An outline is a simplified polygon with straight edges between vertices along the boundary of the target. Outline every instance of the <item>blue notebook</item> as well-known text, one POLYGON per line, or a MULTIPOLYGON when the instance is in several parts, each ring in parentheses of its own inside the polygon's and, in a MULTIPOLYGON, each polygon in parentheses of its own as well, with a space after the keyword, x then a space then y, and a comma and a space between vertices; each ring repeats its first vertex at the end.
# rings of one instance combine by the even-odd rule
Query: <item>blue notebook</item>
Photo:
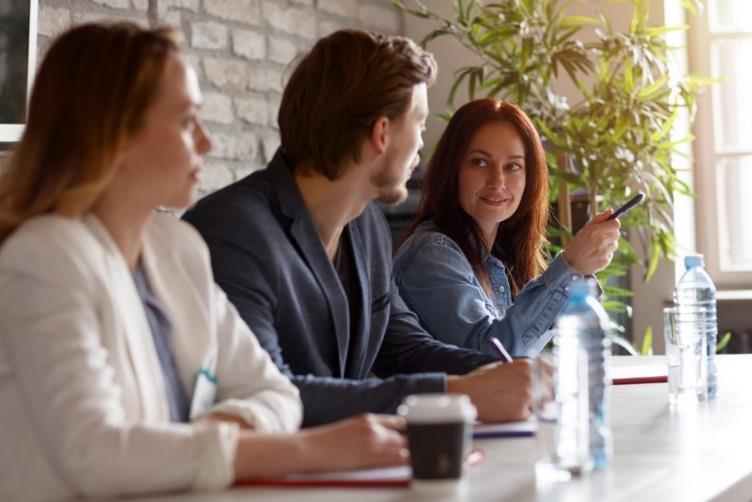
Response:
POLYGON ((507 423, 491 424, 477 423, 474 427, 473 439, 479 439, 508 438, 531 437, 534 435, 537 428, 537 424, 534 418, 527 420, 507 423))

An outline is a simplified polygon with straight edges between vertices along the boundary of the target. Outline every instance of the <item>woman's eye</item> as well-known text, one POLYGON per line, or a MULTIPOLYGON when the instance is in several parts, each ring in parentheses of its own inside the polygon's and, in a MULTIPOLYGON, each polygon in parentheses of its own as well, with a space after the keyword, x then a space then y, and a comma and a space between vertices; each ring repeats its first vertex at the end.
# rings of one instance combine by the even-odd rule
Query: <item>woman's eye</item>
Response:
POLYGON ((488 166, 488 162, 484 159, 480 158, 476 158, 471 160, 472 165, 476 166, 477 167, 486 167, 488 166))
POLYGON ((507 165, 507 169, 511 171, 518 171, 524 169, 524 167, 520 164, 515 163, 507 165))

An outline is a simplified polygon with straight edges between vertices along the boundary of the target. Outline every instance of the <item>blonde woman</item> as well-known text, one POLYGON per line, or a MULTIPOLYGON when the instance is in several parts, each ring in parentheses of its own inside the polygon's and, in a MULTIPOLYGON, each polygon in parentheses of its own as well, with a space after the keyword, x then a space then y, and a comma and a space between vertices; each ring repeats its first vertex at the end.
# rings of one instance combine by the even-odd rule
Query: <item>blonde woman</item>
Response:
POLYGON ((103 25, 91 24, 71 29, 51 46, 39 70, 32 95, 27 128, 0 180, 0 404, 0 499, 25 501, 191 489, 218 490, 238 480, 298 472, 402 463, 406 454, 395 417, 365 416, 294 434, 302 418, 298 391, 278 370, 213 280, 206 247, 196 232, 183 222, 154 212, 159 206, 184 207, 192 202, 202 169, 202 157, 212 146, 197 116, 202 100, 195 73, 183 62, 170 30, 145 30, 131 24, 103 25))

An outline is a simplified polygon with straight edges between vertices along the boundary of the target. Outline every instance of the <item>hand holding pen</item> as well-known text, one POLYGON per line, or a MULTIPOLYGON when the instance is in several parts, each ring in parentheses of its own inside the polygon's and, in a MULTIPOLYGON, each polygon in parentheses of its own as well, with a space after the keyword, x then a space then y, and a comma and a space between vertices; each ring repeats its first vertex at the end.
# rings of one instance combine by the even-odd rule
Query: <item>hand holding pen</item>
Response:
POLYGON ((638 192, 636 195, 619 208, 612 213, 608 218, 608 220, 618 219, 621 216, 639 204, 644 200, 645 196, 644 192, 638 192))
POLYGON ((610 263, 617 248, 621 235, 619 217, 623 216, 626 212, 640 204, 645 198, 645 194, 640 192, 613 212, 609 210, 595 216, 575 235, 573 241, 564 249, 564 258, 569 265, 579 273, 583 275, 592 275, 606 267, 610 263))
POLYGON ((563 257, 567 264, 578 273, 582 275, 592 275, 606 267, 610 263, 617 248, 620 235, 620 223, 618 219, 610 219, 614 213, 609 210, 595 216, 581 229, 577 233, 563 251, 563 257))

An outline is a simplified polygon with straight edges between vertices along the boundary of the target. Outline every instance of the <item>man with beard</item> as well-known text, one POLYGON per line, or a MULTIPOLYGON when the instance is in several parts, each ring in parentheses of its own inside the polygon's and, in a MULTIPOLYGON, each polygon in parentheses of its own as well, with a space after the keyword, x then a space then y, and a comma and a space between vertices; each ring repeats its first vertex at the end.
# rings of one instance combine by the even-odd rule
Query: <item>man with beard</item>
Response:
POLYGON ((416 316, 405 306, 392 279, 391 240, 387 223, 373 200, 395 204, 407 197, 406 182, 419 161, 423 130, 428 115, 427 92, 437 73, 434 58, 408 39, 344 29, 318 41, 295 68, 283 94, 278 119, 282 145, 267 167, 203 199, 183 217, 197 228, 210 247, 215 278, 280 369, 299 387, 304 406, 304 426, 326 423, 363 412, 393 412, 405 396, 416 393, 441 392, 469 394, 483 421, 523 420, 528 414, 530 399, 530 364, 524 360, 501 365, 492 357, 438 342, 422 329, 416 316))

